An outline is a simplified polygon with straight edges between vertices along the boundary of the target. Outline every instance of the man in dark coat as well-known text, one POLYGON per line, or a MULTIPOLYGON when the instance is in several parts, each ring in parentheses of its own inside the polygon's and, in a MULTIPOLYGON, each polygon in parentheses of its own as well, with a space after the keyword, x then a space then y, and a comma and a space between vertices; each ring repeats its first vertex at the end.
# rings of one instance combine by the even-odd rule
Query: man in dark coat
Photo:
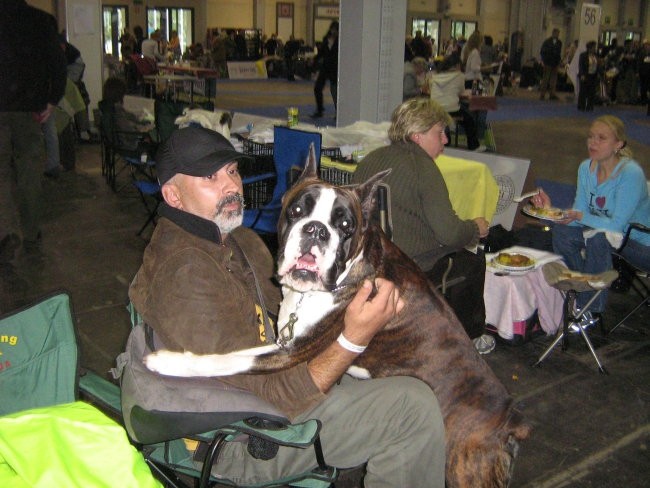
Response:
POLYGON ((559 39, 560 30, 556 28, 552 32, 552 36, 545 40, 541 47, 540 54, 543 65, 543 75, 540 90, 540 100, 544 100, 548 90, 550 100, 557 100, 556 89, 558 70, 562 57, 562 43, 559 39))
POLYGON ((58 40, 56 20, 50 15, 29 5, 23 0, 4 0, 2 4, 4 13, 0 20, 0 209, 0 260, 11 261, 22 240, 28 248, 39 243, 42 200, 41 177, 44 167, 45 151, 41 124, 52 115, 57 103, 64 96, 66 81, 66 61, 58 40), (15 183, 16 191, 11 190, 15 183))

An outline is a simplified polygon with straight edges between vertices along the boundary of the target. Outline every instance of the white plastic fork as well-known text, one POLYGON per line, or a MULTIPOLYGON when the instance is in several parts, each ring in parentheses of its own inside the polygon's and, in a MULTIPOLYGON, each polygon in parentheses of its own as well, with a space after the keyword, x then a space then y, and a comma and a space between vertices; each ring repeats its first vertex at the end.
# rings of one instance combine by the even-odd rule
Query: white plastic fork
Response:
POLYGON ((518 203, 521 202, 526 199, 536 195, 539 193, 539 190, 535 190, 524 194, 518 197, 513 198, 513 201, 518 203))

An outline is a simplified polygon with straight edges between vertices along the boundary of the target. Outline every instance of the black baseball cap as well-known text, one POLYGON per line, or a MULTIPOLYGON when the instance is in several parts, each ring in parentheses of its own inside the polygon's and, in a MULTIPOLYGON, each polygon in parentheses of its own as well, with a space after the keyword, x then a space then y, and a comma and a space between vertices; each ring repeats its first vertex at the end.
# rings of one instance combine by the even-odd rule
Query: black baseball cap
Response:
POLYGON ((176 174, 182 174, 199 177, 212 175, 222 167, 233 161, 251 160, 251 157, 236 151, 227 138, 215 131, 201 127, 191 126, 174 131, 158 151, 156 157, 156 167, 159 183, 163 185, 176 174))

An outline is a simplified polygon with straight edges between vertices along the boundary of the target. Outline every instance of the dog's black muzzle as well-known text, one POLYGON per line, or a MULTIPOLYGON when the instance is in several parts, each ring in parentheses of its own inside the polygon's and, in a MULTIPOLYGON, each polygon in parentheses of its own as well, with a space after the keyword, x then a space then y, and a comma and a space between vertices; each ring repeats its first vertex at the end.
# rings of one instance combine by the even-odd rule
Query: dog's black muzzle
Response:
POLYGON ((325 246, 329 243, 331 235, 325 225, 318 221, 310 221, 302 226, 301 251, 304 253, 309 252, 314 245, 322 252, 325 246))

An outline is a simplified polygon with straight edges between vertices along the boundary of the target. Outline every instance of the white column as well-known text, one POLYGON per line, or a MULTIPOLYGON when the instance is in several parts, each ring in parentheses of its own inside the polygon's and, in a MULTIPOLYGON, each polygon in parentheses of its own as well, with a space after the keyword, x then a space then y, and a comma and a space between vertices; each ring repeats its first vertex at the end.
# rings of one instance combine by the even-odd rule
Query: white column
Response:
POLYGON ((393 110, 402 100, 405 31, 407 0, 341 0, 340 20, 337 121, 337 126, 345 126, 359 120, 377 122, 389 120, 393 110))
POLYGON ((66 0, 66 30, 68 41, 78 49, 86 65, 84 73, 83 80, 91 100, 89 109, 91 118, 93 109, 102 98, 103 73, 101 5, 99 0, 66 0))

